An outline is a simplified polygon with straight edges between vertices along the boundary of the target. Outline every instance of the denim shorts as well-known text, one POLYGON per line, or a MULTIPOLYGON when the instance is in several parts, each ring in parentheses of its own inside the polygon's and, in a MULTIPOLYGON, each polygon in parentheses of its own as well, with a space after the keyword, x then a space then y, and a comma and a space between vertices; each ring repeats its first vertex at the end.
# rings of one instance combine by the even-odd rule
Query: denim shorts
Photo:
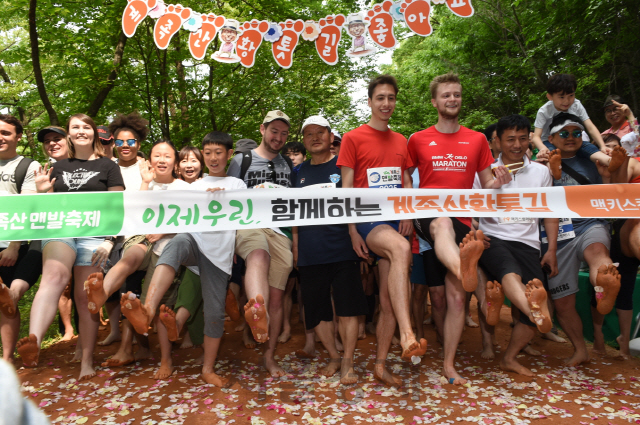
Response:
POLYGON ((74 266, 92 266, 91 259, 95 251, 105 239, 104 237, 90 237, 88 238, 77 238, 55 239, 46 240, 42 241, 42 246, 43 252, 46 245, 52 242, 60 242, 65 244, 74 250, 76 256, 74 266))

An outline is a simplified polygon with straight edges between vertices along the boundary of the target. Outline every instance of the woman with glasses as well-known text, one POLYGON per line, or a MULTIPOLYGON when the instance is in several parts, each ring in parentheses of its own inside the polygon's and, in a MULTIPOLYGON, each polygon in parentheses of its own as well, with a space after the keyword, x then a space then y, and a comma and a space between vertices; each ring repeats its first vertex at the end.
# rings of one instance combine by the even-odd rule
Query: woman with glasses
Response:
MULTIPOLYGON (((81 367, 78 381, 92 378, 96 373, 93 367, 93 353, 98 331, 99 316, 88 311, 86 294, 83 288, 83 283, 90 274, 98 271, 105 266, 114 244, 113 238, 90 237, 84 238, 52 239, 43 242, 43 271, 40 286, 32 305, 30 320, 29 336, 20 340, 17 347, 25 365, 31 367, 37 366, 42 339, 54 319, 57 308, 57 302, 74 272, 74 294, 79 316, 79 333, 83 341, 81 367)), ((118 166, 112 161, 103 157, 103 151, 98 140, 97 128, 92 118, 84 114, 71 115, 67 125, 69 158, 58 161, 50 168, 46 166, 36 173, 36 188, 39 193, 54 192, 69 192, 120 191, 124 190, 124 183, 118 166)), ((63 225, 72 223, 70 215, 60 212, 53 218, 53 212, 47 216, 49 221, 55 220, 63 225)))
POLYGON ((603 132, 602 135, 613 134, 621 138, 634 130, 634 126, 637 130, 637 122, 632 111, 622 98, 617 95, 609 95, 606 99, 603 107, 605 118, 611 127, 603 132))

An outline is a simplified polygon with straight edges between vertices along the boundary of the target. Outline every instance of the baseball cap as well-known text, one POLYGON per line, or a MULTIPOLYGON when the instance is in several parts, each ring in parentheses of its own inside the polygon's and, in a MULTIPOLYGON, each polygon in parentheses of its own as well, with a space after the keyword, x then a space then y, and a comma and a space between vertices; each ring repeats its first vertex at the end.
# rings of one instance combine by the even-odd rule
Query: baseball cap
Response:
POLYGON ((334 138, 333 143, 337 143, 340 144, 342 139, 340 133, 338 132, 334 129, 331 130, 331 131, 334 136, 334 138))
POLYGON ((304 122, 301 129, 301 133, 308 125, 316 125, 329 128, 331 127, 329 122, 323 117, 319 115, 315 115, 308 117, 304 122))
POLYGON ((108 145, 112 142, 113 138, 113 137, 106 126, 98 126, 97 128, 100 141, 103 145, 108 145))
POLYGON ((38 141, 40 142, 44 142, 44 138, 46 134, 53 132, 61 135, 65 137, 67 136, 67 134, 65 130, 59 127, 55 126, 48 126, 38 131, 37 136, 38 141))
POLYGON ((290 118, 283 112, 279 110, 273 110, 268 112, 263 121, 263 124, 267 124, 270 123, 275 120, 281 120, 285 122, 289 125, 290 125, 290 118))
POLYGON ((258 147, 258 145, 254 140, 248 139, 241 139, 236 142, 236 144, 234 154, 237 153, 245 153, 250 151, 258 147))
POLYGON ((621 96, 613 94, 615 95, 609 95, 605 100, 603 107, 603 109, 613 104, 613 100, 621 104, 625 104, 624 100, 621 96))
POLYGON ((572 114, 562 112, 553 118, 549 134, 554 134, 561 130, 565 127, 570 126, 575 126, 579 128, 584 131, 585 130, 584 125, 578 117, 572 114))

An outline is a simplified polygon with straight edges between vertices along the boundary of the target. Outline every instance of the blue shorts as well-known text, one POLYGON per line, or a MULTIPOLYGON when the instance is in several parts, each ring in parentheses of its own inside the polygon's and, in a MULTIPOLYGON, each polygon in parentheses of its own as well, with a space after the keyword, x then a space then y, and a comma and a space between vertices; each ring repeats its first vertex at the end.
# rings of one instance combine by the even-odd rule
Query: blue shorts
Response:
POLYGON ((104 237, 90 237, 86 238, 72 238, 58 239, 42 240, 42 250, 44 251, 46 245, 52 242, 60 242, 65 244, 74 250, 76 257, 73 266, 91 266, 92 264, 91 259, 95 251, 105 239, 104 237))
MULTIPOLYGON (((399 220, 394 221, 388 221, 357 223, 356 228, 358 232, 366 243, 367 236, 374 228, 380 225, 387 225, 391 226, 394 230, 399 231, 399 220)), ((376 261, 379 257, 379 255, 370 251, 371 253, 376 255, 371 255, 376 261)))
POLYGON ((411 271, 410 282, 416 284, 425 285, 427 284, 424 269, 424 262, 421 254, 412 254, 413 258, 413 263, 411 271))

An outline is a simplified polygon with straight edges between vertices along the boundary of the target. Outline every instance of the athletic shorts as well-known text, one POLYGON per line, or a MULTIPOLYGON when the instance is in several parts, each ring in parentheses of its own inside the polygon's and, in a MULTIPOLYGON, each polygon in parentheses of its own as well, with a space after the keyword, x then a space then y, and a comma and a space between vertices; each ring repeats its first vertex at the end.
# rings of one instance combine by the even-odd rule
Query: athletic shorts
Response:
MULTIPOLYGON (((516 241, 502 240, 491 236, 490 247, 484 250, 480 259, 480 264, 485 271, 492 280, 502 281, 505 275, 512 273, 516 274, 520 277, 524 287, 528 282, 536 278, 543 282, 545 281, 545 274, 540 265, 540 252, 539 250, 521 242, 516 241)), ((519 314, 519 321, 526 325, 534 327, 535 325, 526 314, 519 314)))
POLYGON ((341 262, 299 267, 300 277, 300 287, 304 308, 306 327, 307 331, 313 329, 322 321, 333 321, 332 297, 336 315, 340 317, 352 317, 367 314, 368 309, 360 274, 359 261, 343 261, 341 262))
MULTIPOLYGON (((357 223, 356 228, 358 232, 365 242, 370 232, 376 227, 382 225, 387 225, 391 226, 394 230, 399 231, 399 220, 393 221, 383 221, 377 222, 357 223)), ((370 249, 370 254, 376 261, 381 258, 379 254, 375 253, 370 249)))
POLYGON ((597 224, 588 229, 587 231, 571 240, 569 243, 557 251, 557 260, 559 267, 559 274, 549 279, 549 292, 552 299, 559 299, 577 293, 579 289, 579 275, 580 263, 585 260, 583 253, 589 245, 596 243, 603 243, 609 250, 611 237, 608 226, 597 224))
POLYGON ((423 269, 424 271, 426 284, 431 287, 445 286, 445 278, 447 271, 446 267, 437 259, 434 248, 422 252, 423 269))
MULTIPOLYGON (((42 270, 42 253, 37 249, 30 249, 30 244, 22 244, 19 249, 18 254, 18 258, 13 266, 6 266, 0 267, 0 277, 2 281, 7 287, 11 287, 12 281, 18 279, 27 282, 30 288, 37 282, 42 270)), ((31 244, 39 245, 40 241, 35 241, 31 244)), ((4 247, 0 252, 5 251, 4 247)))
POLYGON ((43 251, 48 244, 52 242, 61 242, 73 249, 76 257, 73 266, 92 266, 91 260, 96 249, 105 241, 105 237, 90 237, 86 238, 76 238, 54 239, 46 240, 42 241, 42 247, 43 251))
POLYGON ((261 249, 266 251, 271 257, 268 277, 269 285, 277 289, 285 290, 289 275, 293 267, 292 241, 289 238, 268 228, 258 229, 237 230, 236 236, 235 252, 246 261, 248 255, 256 249, 261 249))
MULTIPOLYGON (((430 234, 430 223, 438 217, 432 217, 430 218, 414 219, 414 227, 418 236, 428 242, 433 247, 435 247, 435 243, 430 234)), ((456 244, 460 244, 465 236, 471 231, 470 227, 461 222, 456 218, 450 218, 452 223, 455 235, 455 240, 456 244)))
POLYGON ((413 258, 413 262, 411 271, 410 282, 414 284, 426 285, 427 284, 425 271, 423 259, 421 254, 412 254, 413 258))

